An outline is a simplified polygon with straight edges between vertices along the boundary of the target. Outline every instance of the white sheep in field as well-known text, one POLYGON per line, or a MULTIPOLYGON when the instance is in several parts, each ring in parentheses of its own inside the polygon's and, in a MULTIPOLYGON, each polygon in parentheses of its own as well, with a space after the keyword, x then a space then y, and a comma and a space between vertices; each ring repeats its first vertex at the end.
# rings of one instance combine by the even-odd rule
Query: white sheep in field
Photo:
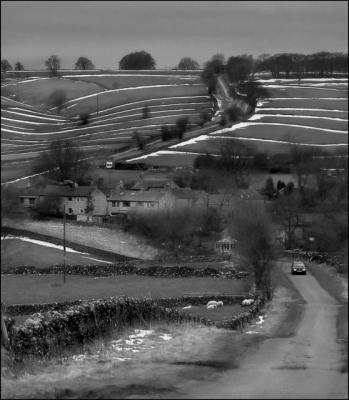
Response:
POLYGON ((209 301, 207 304, 206 308, 209 309, 215 309, 221 307, 223 307, 223 301, 209 301))
POLYGON ((254 303, 254 299, 244 299, 242 302, 242 306, 249 306, 253 304, 254 303))

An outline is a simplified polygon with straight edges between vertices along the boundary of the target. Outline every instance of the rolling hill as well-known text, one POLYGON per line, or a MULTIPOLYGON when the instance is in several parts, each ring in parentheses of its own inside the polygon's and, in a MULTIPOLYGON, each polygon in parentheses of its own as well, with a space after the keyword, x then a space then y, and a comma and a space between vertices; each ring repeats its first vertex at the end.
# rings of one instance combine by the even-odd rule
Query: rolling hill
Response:
POLYGON ((248 120, 171 146, 167 149, 150 155, 131 159, 134 163, 140 160, 160 165, 164 163, 169 163, 179 165, 191 165, 197 155, 208 153, 213 154, 217 152, 223 140, 229 139, 242 141, 253 146, 254 151, 270 154, 287 152, 292 144, 318 147, 334 155, 338 151, 347 152, 348 146, 348 98, 347 93, 348 83, 346 78, 326 79, 315 79, 294 80, 263 79, 258 81, 270 92, 270 96, 259 103, 254 114, 248 120))
POLYGON ((2 86, 1 110, 2 182, 23 175, 23 167, 28 172, 34 159, 49 148, 51 142, 60 139, 72 139, 87 154, 105 154, 116 151, 120 148, 134 143, 133 134, 135 130, 147 140, 159 137, 162 124, 173 126, 178 118, 184 116, 189 118, 190 126, 195 126, 199 120, 200 114, 204 111, 212 114, 214 107, 213 101, 207 94, 207 88, 201 81, 197 72, 188 71, 184 74, 177 71, 138 71, 115 73, 74 73, 70 71, 57 78, 50 78, 33 73, 31 77, 24 79, 16 78, 7 80, 2 86), (65 91, 67 99, 60 113, 48 104, 48 98, 57 88, 65 91), (90 114, 89 124, 81 126, 73 117, 82 113, 90 114), (149 117, 144 119, 142 111, 145 105, 149 108, 149 117))

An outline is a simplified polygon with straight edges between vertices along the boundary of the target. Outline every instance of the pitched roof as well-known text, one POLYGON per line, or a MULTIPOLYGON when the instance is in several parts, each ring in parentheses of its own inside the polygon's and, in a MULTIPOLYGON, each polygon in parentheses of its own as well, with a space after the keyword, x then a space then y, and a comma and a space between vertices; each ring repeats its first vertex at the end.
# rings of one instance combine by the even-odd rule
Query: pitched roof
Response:
POLYGON ((165 194, 165 192, 157 191, 154 190, 150 191, 141 191, 123 190, 125 191, 121 192, 118 190, 113 190, 108 198, 108 201, 146 201, 144 202, 151 201, 159 201, 165 194))

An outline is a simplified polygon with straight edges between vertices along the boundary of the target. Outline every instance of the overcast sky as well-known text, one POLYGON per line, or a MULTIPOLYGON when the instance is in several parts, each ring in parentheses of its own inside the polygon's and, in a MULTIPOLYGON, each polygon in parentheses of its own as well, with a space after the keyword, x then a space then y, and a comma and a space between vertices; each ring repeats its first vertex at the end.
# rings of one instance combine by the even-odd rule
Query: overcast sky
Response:
POLYGON ((319 51, 340 51, 347 52, 348 16, 348 1, 162 1, 105 1, 1 1, 1 45, 2 59, 6 58, 12 64, 20 60, 27 69, 43 69, 45 60, 52 54, 56 54, 61 58, 62 68, 72 68, 77 58, 82 55, 90 58, 97 68, 118 68, 118 63, 123 56, 129 52, 143 50, 150 52, 156 61, 158 68, 176 65, 183 56, 191 56, 200 63, 207 61, 213 54, 222 53, 227 57, 245 53, 257 56, 262 53, 297 52, 308 54, 319 51))

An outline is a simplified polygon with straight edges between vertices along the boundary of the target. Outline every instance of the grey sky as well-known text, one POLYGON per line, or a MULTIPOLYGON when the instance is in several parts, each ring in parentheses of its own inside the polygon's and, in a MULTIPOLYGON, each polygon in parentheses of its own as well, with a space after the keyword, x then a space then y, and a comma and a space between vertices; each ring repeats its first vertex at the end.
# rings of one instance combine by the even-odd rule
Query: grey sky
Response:
POLYGON ((163 1, 155 2, 147 1, 1 1, 1 38, 2 58, 8 59, 10 63, 21 61, 27 69, 44 68, 44 62, 51 54, 57 54, 61 58, 63 68, 72 68, 78 56, 88 56, 97 68, 117 68, 119 60, 126 54, 132 51, 145 50, 151 53, 157 63, 157 67, 174 66, 183 56, 191 56, 201 64, 214 54, 222 53, 227 57, 244 53, 256 55, 263 53, 292 52, 309 53, 320 51, 340 51, 347 52, 348 14, 348 1, 163 1))

